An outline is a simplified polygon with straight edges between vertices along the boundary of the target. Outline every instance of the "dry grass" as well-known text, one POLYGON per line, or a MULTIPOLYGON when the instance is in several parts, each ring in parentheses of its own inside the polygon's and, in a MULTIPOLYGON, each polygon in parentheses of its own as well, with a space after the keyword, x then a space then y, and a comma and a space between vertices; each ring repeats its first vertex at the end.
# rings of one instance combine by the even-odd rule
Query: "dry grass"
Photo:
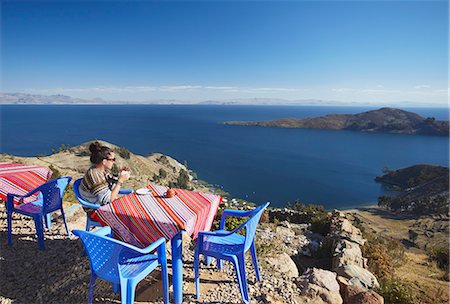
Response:
POLYGON ((410 283, 416 294, 417 299, 417 303, 449 303, 450 299, 449 293, 450 283, 439 279, 445 275, 445 271, 438 268, 435 262, 430 262, 427 255, 417 250, 415 253, 410 251, 406 253, 406 261, 402 266, 397 269, 397 274, 402 281, 410 283))
POLYGON ((384 237, 400 241, 404 240, 408 240, 408 230, 412 229, 418 232, 419 236, 416 243, 419 247, 409 247, 405 246, 405 260, 400 266, 396 268, 396 273, 399 279, 411 286, 415 294, 415 299, 414 303, 450 303, 450 283, 441 279, 445 276, 445 271, 438 268, 435 262, 431 262, 424 249, 427 246, 432 246, 437 243, 448 244, 448 228, 433 231, 433 235, 430 239, 424 235, 425 230, 429 230, 434 223, 439 222, 431 218, 417 218, 407 215, 399 216, 386 211, 375 208, 369 208, 360 210, 352 210, 348 211, 360 224, 364 229, 375 233, 384 237))

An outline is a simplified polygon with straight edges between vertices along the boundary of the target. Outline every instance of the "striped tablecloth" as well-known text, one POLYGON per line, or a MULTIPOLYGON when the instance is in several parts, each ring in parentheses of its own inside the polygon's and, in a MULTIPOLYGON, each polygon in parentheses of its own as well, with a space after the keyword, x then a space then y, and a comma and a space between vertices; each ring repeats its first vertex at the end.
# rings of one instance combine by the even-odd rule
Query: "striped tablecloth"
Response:
MULTIPOLYGON (((23 195, 34 189, 47 181, 52 176, 52 171, 46 167, 40 166, 22 164, 2 162, 0 164, 0 199, 6 201, 6 197, 8 193, 23 195)), ((36 199, 37 194, 23 200, 26 202, 32 201, 36 199)))
POLYGON ((98 221, 104 226, 110 226, 115 236, 123 241, 142 248, 149 245, 161 237, 171 240, 180 230, 184 230, 195 239, 199 231, 210 230, 219 205, 222 200, 220 196, 179 189, 176 189, 177 195, 171 198, 164 197, 167 188, 159 185, 151 184, 146 187, 152 190, 152 194, 142 195, 132 193, 122 197, 109 204, 102 206, 94 213, 93 218, 98 221))

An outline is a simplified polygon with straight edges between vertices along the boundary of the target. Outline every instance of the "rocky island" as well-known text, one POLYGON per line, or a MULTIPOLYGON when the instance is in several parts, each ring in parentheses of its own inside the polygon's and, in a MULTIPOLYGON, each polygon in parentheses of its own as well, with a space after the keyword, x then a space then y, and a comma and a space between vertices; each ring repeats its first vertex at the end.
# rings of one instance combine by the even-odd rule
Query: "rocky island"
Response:
POLYGON ((449 121, 439 121, 432 117, 425 118, 415 113, 393 108, 385 108, 354 114, 332 114, 320 117, 310 118, 285 118, 268 121, 235 121, 223 122, 227 125, 253 126, 268 127, 291 128, 319 129, 342 130, 349 130, 369 132, 374 132, 406 134, 449 136, 449 121))

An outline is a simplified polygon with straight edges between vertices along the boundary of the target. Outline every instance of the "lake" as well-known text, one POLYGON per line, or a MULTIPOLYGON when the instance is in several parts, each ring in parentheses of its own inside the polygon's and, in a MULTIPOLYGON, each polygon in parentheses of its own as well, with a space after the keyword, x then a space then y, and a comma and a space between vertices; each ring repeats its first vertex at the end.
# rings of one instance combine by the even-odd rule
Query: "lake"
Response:
MULTIPOLYGON (((366 107, 273 106, 157 105, 1 105, 0 109, 1 125, 0 152, 24 156, 47 154, 62 144, 75 145, 97 138, 125 147, 134 153, 144 155, 156 152, 166 154, 182 162, 187 161, 189 168, 196 172, 199 178, 222 187, 235 197, 248 199, 258 204, 271 200, 273 206, 283 206, 288 202, 299 200, 306 203, 324 204, 328 209, 350 207, 373 203, 385 191, 382 186, 374 181, 375 176, 380 175, 384 167, 394 169, 421 163, 448 166, 449 137, 387 134, 345 131, 268 128, 223 125, 219 122, 234 120, 264 120, 288 117, 312 117, 334 113, 356 113, 373 109, 366 107)), ((405 110, 412 111, 427 117, 432 116, 438 119, 448 119, 447 109, 410 108, 405 110)))

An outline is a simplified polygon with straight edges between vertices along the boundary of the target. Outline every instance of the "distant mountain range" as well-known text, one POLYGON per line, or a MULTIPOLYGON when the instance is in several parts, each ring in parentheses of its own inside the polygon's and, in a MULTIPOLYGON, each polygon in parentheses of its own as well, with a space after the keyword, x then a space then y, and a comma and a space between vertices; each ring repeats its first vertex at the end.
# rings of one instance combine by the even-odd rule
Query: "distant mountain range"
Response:
POLYGON ((323 129, 340 130, 350 130, 370 132, 431 135, 449 136, 449 121, 438 121, 431 117, 425 118, 415 113, 393 108, 381 108, 381 109, 355 114, 332 114, 324 116, 312 118, 286 118, 268 121, 233 121, 223 123, 229 125, 253 126, 268 127, 291 128, 323 129))
MULTIPOLYGON (((100 98, 87 99, 77 98, 65 95, 58 94, 56 95, 47 95, 20 93, 4 93, 0 92, 0 104, 158 104, 163 105, 174 104, 181 105, 185 104, 214 105, 302 105, 325 106, 362 106, 362 104, 357 102, 346 102, 330 100, 312 99, 306 99, 292 100, 272 98, 241 98, 217 100, 188 100, 166 99, 160 99, 141 101, 111 100, 107 100, 100 98)), ((401 101, 397 104, 402 104, 402 106, 410 106, 417 105, 410 102, 401 101)))
POLYGON ((56 95, 44 95, 20 93, 0 93, 0 104, 162 104, 181 104, 218 105, 340 105, 353 105, 350 103, 344 103, 336 101, 331 101, 312 99, 292 100, 269 98, 249 98, 245 99, 241 98, 234 99, 214 100, 208 100, 204 101, 192 100, 162 99, 142 101, 117 101, 105 100, 101 98, 87 99, 76 98, 65 95, 58 94, 56 95))

